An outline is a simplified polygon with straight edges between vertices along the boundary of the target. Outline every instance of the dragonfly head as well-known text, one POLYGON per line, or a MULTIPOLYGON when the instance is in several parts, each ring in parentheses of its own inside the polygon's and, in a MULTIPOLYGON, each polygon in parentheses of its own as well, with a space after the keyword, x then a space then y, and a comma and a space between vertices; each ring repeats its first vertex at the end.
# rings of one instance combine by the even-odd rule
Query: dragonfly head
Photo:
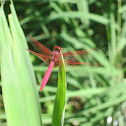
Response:
POLYGON ((61 47, 57 46, 58 47, 54 47, 54 51, 60 52, 62 49, 61 47))

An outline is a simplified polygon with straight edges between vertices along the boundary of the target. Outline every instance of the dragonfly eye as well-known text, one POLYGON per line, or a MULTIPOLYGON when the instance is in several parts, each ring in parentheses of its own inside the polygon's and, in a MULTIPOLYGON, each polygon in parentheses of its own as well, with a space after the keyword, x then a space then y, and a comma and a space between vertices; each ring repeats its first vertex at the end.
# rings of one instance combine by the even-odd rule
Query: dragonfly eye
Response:
POLYGON ((60 52, 62 50, 61 47, 54 47, 54 51, 60 52))

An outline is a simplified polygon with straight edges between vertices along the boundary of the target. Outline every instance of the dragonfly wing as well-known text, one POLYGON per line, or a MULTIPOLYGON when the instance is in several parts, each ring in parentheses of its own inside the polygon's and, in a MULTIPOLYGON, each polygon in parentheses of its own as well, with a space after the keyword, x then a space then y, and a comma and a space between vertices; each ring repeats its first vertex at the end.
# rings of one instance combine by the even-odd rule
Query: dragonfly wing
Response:
POLYGON ((76 66, 79 65, 85 65, 83 64, 88 65, 94 65, 90 63, 87 63, 77 62, 71 61, 66 61, 65 64, 68 65, 76 66))
POLYGON ((47 48, 47 47, 40 43, 31 36, 29 35, 32 40, 31 43, 37 52, 45 56, 51 56, 52 54, 51 50, 47 48))
POLYGON ((86 56, 87 58, 87 56, 91 50, 96 50, 94 49, 90 49, 86 50, 81 50, 75 51, 71 51, 64 53, 63 54, 66 65, 79 65, 82 64, 91 65, 93 64, 80 62, 78 60, 78 56, 82 57, 86 56))
POLYGON ((33 54, 39 58, 47 64, 49 64, 50 60, 50 57, 37 53, 31 50, 27 49, 29 51, 33 54))
MULTIPOLYGON (((74 66, 86 64, 84 65, 94 65, 90 63, 85 63, 74 61, 64 61, 65 65, 70 65, 74 66)), ((54 65, 55 67, 59 65, 60 61, 59 59, 58 61, 56 61, 54 65)))
POLYGON ((93 50, 98 50, 96 49, 86 49, 88 50, 83 50, 73 51, 69 51, 65 53, 63 53, 64 58, 66 56, 72 56, 76 55, 83 56, 89 54, 89 52, 93 50))

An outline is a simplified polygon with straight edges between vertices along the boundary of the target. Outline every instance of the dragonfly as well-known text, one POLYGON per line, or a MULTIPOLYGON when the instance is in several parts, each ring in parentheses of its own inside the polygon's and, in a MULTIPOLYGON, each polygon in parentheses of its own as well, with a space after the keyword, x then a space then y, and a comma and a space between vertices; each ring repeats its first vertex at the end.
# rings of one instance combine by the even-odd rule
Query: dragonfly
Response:
MULTIPOLYGON (((39 58, 48 65, 49 65, 49 66, 43 78, 41 83, 40 92, 41 92, 47 83, 51 74, 52 70, 54 66, 58 66, 60 62, 60 60, 62 48, 58 46, 53 48, 53 52, 51 52, 51 50, 36 40, 31 36, 29 35, 32 41, 31 42, 32 46, 34 47, 37 52, 35 52, 29 49, 26 50, 30 51, 33 54, 39 58)), ((87 50, 81 50, 77 51, 69 51, 65 53, 62 53, 62 54, 65 60, 66 57, 66 59, 65 63, 69 65, 77 65, 82 64, 93 65, 89 63, 80 63, 75 57, 76 54, 80 56, 84 56, 82 55, 87 54, 87 50)))

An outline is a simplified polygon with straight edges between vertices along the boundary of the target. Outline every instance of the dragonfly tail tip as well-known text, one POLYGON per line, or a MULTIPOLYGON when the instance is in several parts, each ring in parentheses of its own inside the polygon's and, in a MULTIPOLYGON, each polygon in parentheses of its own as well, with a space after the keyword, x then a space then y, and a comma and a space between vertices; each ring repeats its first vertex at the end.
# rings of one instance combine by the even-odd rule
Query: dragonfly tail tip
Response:
POLYGON ((41 92, 43 88, 40 88, 40 92, 41 92))

